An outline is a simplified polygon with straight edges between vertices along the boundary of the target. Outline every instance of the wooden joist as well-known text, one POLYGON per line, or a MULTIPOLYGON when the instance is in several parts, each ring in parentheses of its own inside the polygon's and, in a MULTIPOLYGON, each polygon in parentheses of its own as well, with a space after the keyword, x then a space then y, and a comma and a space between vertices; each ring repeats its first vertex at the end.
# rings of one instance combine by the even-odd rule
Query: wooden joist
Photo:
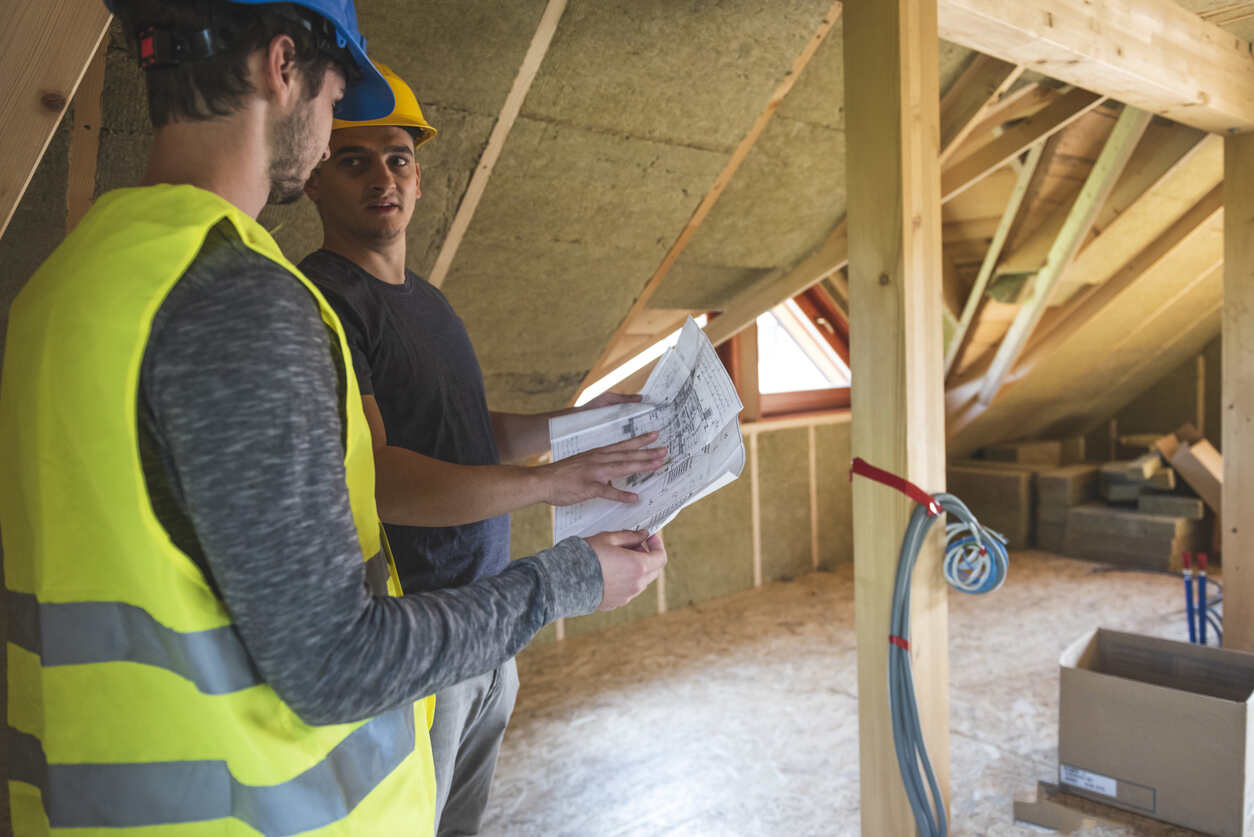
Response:
POLYGON ((1087 323, 1097 317, 1153 268, 1184 246, 1223 209, 1224 190, 1222 185, 1215 187, 1176 221, 1160 236, 1106 281, 1075 297, 1048 318, 1029 343, 1015 372, 1016 378, 1025 375, 1039 359, 1047 356, 1087 323))
POLYGON ((1041 317, 1057 283, 1071 263, 1090 230, 1093 220, 1116 182, 1136 145, 1149 123, 1150 114, 1128 106, 1121 115, 1070 211, 1043 269, 1033 279, 1031 291, 998 349, 979 394, 979 402, 984 405, 990 404, 1006 376, 1018 361, 1021 351, 1041 317))
POLYGON ((1171 0, 939 0, 940 36, 946 39, 1013 64, 1022 64, 1051 77, 1208 132, 1254 131, 1254 58, 1245 42, 1171 0))
POLYGON ((5 163, 0 169, 0 235, 3 234, 88 65, 105 36, 111 17, 103 3, 72 0, 8 0, 0 6, 0 56, 3 60, 4 82, 0 87, 0 157, 5 163))
POLYGON ((944 361, 944 373, 947 377, 950 373, 987 288, 989 282, 1019 211, 1042 156, 1044 146, 1042 142, 1032 146, 1023 162, 1015 162, 1018 175, 1017 180, 980 267, 976 280, 971 289, 954 332, 947 342, 944 361))
MULTIPOLYGON (((938 154, 939 136, 938 44, 934 4, 904 0, 851 3, 846 11, 844 62, 848 181, 849 265, 854 386, 852 453, 935 492, 944 488, 944 463, 941 318, 941 219, 938 154)), ((884 557, 896 555, 913 506, 903 495, 869 480, 857 479, 853 486, 856 638, 858 667, 861 830, 875 837, 906 837, 917 832, 895 757, 888 693, 888 636, 895 566, 884 557)), ((940 573, 942 530, 935 526, 921 549, 913 587, 910 622, 914 681, 926 745, 944 799, 948 800, 949 760, 947 590, 940 573)))
POLYGON ((947 159, 1022 74, 1023 68, 977 53, 962 74, 945 93, 940 104, 941 124, 941 164, 947 159))
POLYGON ((1035 144, 1066 127, 1101 103, 1102 98, 1088 91, 1076 88, 1060 96, 1051 104, 1033 116, 1015 125, 989 144, 958 160, 944 172, 942 179, 942 200, 948 200, 973 185, 1035 144))

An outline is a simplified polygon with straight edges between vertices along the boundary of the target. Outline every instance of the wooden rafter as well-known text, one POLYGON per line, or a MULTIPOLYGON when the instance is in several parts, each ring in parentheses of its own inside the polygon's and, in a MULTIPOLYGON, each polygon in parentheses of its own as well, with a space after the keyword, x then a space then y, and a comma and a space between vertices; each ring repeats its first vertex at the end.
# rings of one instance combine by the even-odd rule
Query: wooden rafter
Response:
POLYGON ((1018 172, 1018 178, 980 267, 977 277, 964 306, 954 334, 950 336, 945 353, 944 372, 947 376, 951 370, 981 301, 1015 219, 1018 217, 1021 205, 1043 154, 1043 143, 1039 143, 1030 149, 1024 162, 1014 162, 1018 172))
POLYGON ((1044 322, 1027 345, 1013 376, 1022 378, 1041 358, 1046 357, 1084 326, 1110 307, 1143 276, 1189 243, 1200 230, 1214 219, 1223 207, 1223 184, 1215 187, 1112 276, 1104 282, 1075 297, 1044 322))
MULTIPOLYGON (((1200 233, 1215 221, 1217 214, 1222 212, 1223 191, 1220 185, 1215 187, 1103 284, 1091 288, 1051 313, 1034 334, 1014 370, 1006 379, 1002 390, 1025 378, 1035 366, 1069 341, 1076 333, 1111 309, 1113 305, 1162 263, 1192 244, 1200 233)), ((951 439, 986 412, 987 406, 979 402, 978 395, 991 362, 990 358, 962 374, 947 390, 947 436, 951 439)))
MULTIPOLYGON (((1094 219, 1090 234, 1082 244, 1072 268, 1058 285, 1050 304, 1065 302, 1077 287, 1101 283, 1131 256, 1128 244, 1140 241, 1170 219, 1163 217, 1163 204, 1174 199, 1161 193, 1161 188, 1186 171, 1195 176, 1209 177, 1213 167, 1215 183, 1222 176, 1219 156, 1219 138, 1198 134, 1192 129, 1184 128, 1184 137, 1158 132, 1152 138, 1148 129, 1107 201, 1094 219)), ((1063 205, 1036 225, 1036 229, 998 264, 997 273, 1026 273, 1040 270, 1069 212, 1068 205, 1063 205)), ((1171 191, 1177 192, 1189 186, 1178 185, 1171 191)))
POLYGON ((1031 283, 1031 291, 998 349, 979 395, 980 404, 987 405, 992 401, 1006 376, 1018 360, 1022 350, 1043 313, 1057 283, 1071 263, 1088 234, 1095 217, 1116 182, 1150 120, 1150 114, 1130 106, 1125 108, 1070 211, 1044 266, 1031 283))
POLYGON ((613 357, 626 356, 619 345, 648 304, 722 194, 800 76, 841 15, 843 3, 838 0, 827 11, 814 34, 807 43, 721 171, 651 277, 647 281, 627 314, 608 342, 604 351, 585 376, 579 388, 581 390, 613 368, 613 357))
POLYGON ((1170 0, 939 0, 940 36, 945 39, 1014 64, 1024 64, 1043 74, 1209 132, 1254 131, 1254 57, 1243 41, 1170 0))
MULTIPOLYGON (((848 263, 848 244, 846 227, 843 219, 818 248, 793 268, 783 273, 770 276, 732 298, 722 309, 722 315, 705 329, 715 346, 729 338, 755 320, 759 314, 793 297, 822 280, 830 279, 840 287, 844 280, 839 273, 848 263)), ((1076 95, 1064 108, 1058 109, 1044 120, 1036 123, 1034 128, 1015 134, 1021 139, 1046 140, 1046 157, 1049 153, 1048 140, 1085 112, 1098 104, 1098 99, 1076 95), (1082 109, 1081 113, 1074 112, 1077 107, 1082 109)), ((969 170, 978 179, 985 177, 989 172, 978 166, 969 170)), ((640 344, 645 347, 666 333, 660 332, 653 335, 651 340, 641 339, 640 344)), ((631 356, 620 348, 613 356, 620 359, 631 356)), ((610 368, 603 364, 597 371, 601 375, 610 368)), ((966 165, 965 158, 954 165, 966 165)), ((1024 150, 1033 143, 1027 142, 1020 150, 1024 150)), ((842 289, 843 296, 848 299, 847 289, 842 289)), ((590 375, 585 380, 592 380, 594 376, 590 375)))
POLYGON ((444 283, 457 252, 485 191, 487 183, 499 158, 528 93, 554 37, 568 0, 549 0, 495 124, 440 249, 427 281, 438 288, 444 283))
POLYGON ((940 158, 942 166, 947 159, 1021 75, 1024 68, 979 53, 945 93, 940 102, 941 124, 941 145, 940 158))
POLYGON ((1102 98, 1078 87, 1060 96, 1051 104, 1036 114, 1011 128, 986 146, 959 160, 942 174, 942 200, 950 199, 1021 154, 1031 146, 1068 126, 1101 103, 1102 98))
POLYGON ((0 54, 3 58, 4 82, 0 87, 0 157, 5 163, 0 169, 0 235, 3 234, 91 60, 105 36, 111 17, 103 3, 74 0, 8 0, 0 6, 0 54))

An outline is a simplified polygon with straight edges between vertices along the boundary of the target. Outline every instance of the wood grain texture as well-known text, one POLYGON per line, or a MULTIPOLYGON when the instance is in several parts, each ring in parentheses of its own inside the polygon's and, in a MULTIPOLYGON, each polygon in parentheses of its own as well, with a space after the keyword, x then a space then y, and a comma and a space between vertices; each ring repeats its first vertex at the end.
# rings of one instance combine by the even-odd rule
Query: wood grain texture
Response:
POLYGON ((1248 523, 1254 503, 1254 135, 1225 137, 1224 226, 1224 283, 1222 341, 1223 515, 1223 545, 1225 588, 1225 647, 1254 651, 1254 522, 1248 523))
POLYGON ((4 232, 56 128, 77 89, 89 62, 104 38, 111 16, 102 3, 73 0, 8 0, 0 6, 0 54, 3 58, 4 84, 0 86, 0 156, 5 161, 0 173, 0 236, 4 232))
POLYGON ((1014 64, 1024 64, 1046 75, 1208 132, 1254 131, 1254 58, 1245 42, 1170 0, 939 0, 940 37, 1014 64))
MULTIPOLYGON (((941 233, 936 6, 909 0, 851 4, 846 13, 845 58, 850 282, 854 387, 852 453, 935 492, 944 488, 944 463, 941 320, 941 233)), ((895 561, 913 504, 902 495, 862 478, 853 485, 856 629, 858 653, 861 833, 887 837, 915 835, 915 824, 906 799, 894 753, 888 697, 888 636, 895 561)), ((934 528, 922 551, 915 574, 911 613, 914 678, 927 747, 946 800, 949 786, 947 594, 940 572, 940 530, 934 528)))

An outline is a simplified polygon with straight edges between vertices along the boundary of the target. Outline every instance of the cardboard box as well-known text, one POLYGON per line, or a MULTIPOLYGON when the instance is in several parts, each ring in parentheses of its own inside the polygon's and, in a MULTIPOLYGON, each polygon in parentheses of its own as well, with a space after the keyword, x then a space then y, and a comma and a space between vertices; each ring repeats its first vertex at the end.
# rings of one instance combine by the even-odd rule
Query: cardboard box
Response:
POLYGON ((1180 477, 1217 513, 1222 511, 1222 498, 1223 464, 1222 455, 1205 439, 1189 444, 1180 444, 1179 448, 1171 459, 1171 463, 1180 477))
POLYGON ((1220 837, 1254 837, 1254 752, 1251 748, 1251 697, 1254 692, 1254 654, 1101 629, 1088 632, 1065 651, 1060 660, 1059 784, 1070 793, 1220 837))

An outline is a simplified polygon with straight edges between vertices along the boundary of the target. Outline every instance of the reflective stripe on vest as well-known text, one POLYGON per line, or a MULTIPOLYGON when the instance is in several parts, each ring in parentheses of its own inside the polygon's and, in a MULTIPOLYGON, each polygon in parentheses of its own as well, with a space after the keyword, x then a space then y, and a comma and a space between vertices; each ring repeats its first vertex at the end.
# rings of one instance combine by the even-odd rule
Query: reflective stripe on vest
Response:
POLYGON ((289 835, 327 826, 345 817, 376 786, 413 752, 416 731, 412 706, 406 705, 374 717, 347 736, 321 762, 285 783, 268 786, 252 786, 236 781, 223 761, 191 761, 148 763, 48 765, 38 738, 10 729, 10 778, 39 787, 47 803, 50 825, 55 828, 128 828, 237 818, 266 835, 289 835), (196 794, 189 798, 185 789, 195 787, 196 794))

